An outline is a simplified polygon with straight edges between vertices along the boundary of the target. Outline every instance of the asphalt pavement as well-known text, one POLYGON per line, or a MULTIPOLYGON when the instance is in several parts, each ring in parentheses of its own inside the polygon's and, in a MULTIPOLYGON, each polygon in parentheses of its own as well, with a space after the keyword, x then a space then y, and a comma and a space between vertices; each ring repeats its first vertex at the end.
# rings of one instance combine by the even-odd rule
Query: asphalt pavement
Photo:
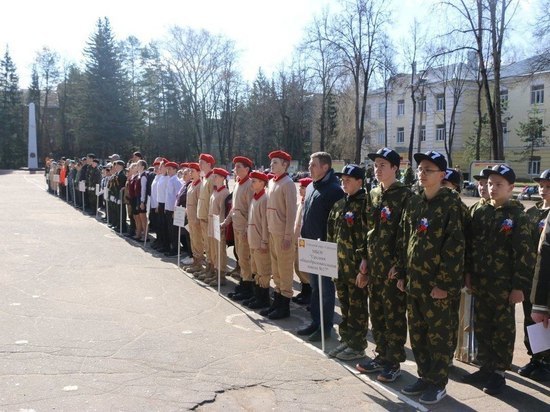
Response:
MULTIPOLYGON (((292 304, 290 319, 270 321, 226 298, 235 283, 222 287, 221 293, 196 281, 177 266, 176 259, 156 255, 150 248, 114 233, 103 224, 46 192, 43 175, 24 172, 1 172, 0 181, 3 195, 0 199, 0 297, 0 326, 0 411, 79 410, 169 411, 176 410, 302 410, 389 411, 427 410, 415 397, 405 397, 398 390, 416 379, 416 369, 410 349, 400 379, 391 385, 382 385, 372 376, 360 375, 353 370, 354 362, 341 362, 325 357, 319 345, 306 342, 295 334, 296 329, 308 323, 309 315, 305 308, 292 304)), ((477 368, 455 360, 447 388, 448 396, 430 409, 445 411, 503 411, 514 410, 539 411, 550 410, 549 386, 521 377, 512 371, 507 373, 508 388, 498 397, 487 396, 478 388, 460 383, 460 376, 477 368)), ((517 306, 518 329, 514 359, 515 368, 529 361, 523 346, 522 313, 517 306)), ((326 344, 327 351, 337 345, 337 326, 326 344)), ((367 354, 371 357, 374 346, 371 337, 367 354)))

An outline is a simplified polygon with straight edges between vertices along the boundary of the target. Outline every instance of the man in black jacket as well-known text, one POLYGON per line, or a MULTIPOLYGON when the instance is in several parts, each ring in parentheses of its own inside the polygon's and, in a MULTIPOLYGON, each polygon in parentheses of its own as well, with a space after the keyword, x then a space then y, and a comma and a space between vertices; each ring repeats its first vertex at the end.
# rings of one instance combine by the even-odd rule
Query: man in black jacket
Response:
MULTIPOLYGON (((332 168, 331 154, 324 152, 317 152, 310 155, 309 170, 313 183, 307 187, 304 203, 304 210, 301 234, 302 238, 326 241, 328 216, 334 204, 343 197, 344 193, 332 168)), ((308 341, 321 341, 319 295, 319 277, 315 274, 310 274, 310 282, 312 290, 311 303, 311 313, 312 321, 310 325, 297 331, 299 335, 309 335, 308 341)), ((323 303, 324 325, 325 337, 329 337, 333 326, 335 302, 335 286, 333 280, 328 277, 321 277, 323 293, 322 299, 323 303)))

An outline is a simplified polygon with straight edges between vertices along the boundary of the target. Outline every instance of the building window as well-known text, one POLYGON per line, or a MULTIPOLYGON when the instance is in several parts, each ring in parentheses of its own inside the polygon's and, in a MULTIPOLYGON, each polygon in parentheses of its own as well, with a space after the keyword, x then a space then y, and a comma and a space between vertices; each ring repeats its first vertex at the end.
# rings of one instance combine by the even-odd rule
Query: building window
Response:
POLYGON ((419 100, 418 101, 419 112, 422 113, 426 113, 426 98, 424 97, 419 100))
POLYGON ((439 111, 443 111, 445 108, 445 95, 443 94, 440 94, 436 95, 436 110, 439 111))
POLYGON ((378 117, 380 118, 384 118, 385 116, 385 103, 379 103, 378 106, 378 117))
POLYGON ((544 85, 537 85, 531 87, 531 104, 543 104, 544 102, 544 85))
POLYGON ((378 145, 383 146, 385 145, 385 133, 383 129, 377 131, 377 141, 378 145))
POLYGON ((403 116, 405 113, 405 101, 403 100, 398 100, 397 105, 397 115, 399 116, 403 116))
POLYGON ((397 128, 397 143, 404 143, 404 128, 400 127, 401 128, 397 128))
POLYGON ((531 175, 540 175, 540 161, 541 163, 540 157, 533 157, 529 160, 528 167, 528 174, 531 175))
POLYGON ((445 129, 445 125, 443 124, 441 124, 436 126, 436 141, 444 141, 445 139, 446 130, 445 129))
POLYGON ((508 90, 506 89, 504 89, 500 91, 501 110, 504 111, 506 111, 508 107, 508 90))
POLYGON ((503 134, 503 143, 505 147, 508 145, 509 139, 509 135, 508 124, 507 122, 503 122, 502 124, 503 134))
POLYGON ((427 141, 426 140, 426 126, 424 125, 420 127, 419 132, 420 141, 423 142, 427 141))

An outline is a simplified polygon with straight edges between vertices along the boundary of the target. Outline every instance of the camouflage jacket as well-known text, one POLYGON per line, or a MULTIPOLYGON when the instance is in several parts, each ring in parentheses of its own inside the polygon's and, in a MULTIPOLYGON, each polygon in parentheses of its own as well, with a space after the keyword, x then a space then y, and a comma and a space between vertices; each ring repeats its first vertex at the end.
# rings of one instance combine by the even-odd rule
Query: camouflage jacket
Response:
POLYGON ((542 231, 543 231, 546 218, 548 216, 550 209, 544 209, 542 208, 544 201, 539 201, 532 207, 527 210, 526 213, 529 219, 531 226, 532 244, 535 249, 538 247, 541 236, 542 231))
POLYGON ((545 225, 540 240, 531 293, 530 298, 532 305, 532 311, 539 313, 550 313, 550 215, 548 215, 545 221, 545 225))
POLYGON ((398 230, 403 211, 407 204, 409 199, 413 194, 409 187, 397 181, 383 192, 381 186, 372 189, 367 200, 367 206, 366 210, 368 231, 363 248, 363 257, 367 258, 368 273, 371 278, 376 278, 385 279, 391 267, 396 264, 396 254, 395 245, 398 230))
POLYGON ((491 203, 487 203, 474 211, 467 235, 467 269, 471 276, 474 289, 478 282, 479 278, 484 277, 506 282, 505 284, 508 290, 517 289, 525 291, 529 290, 535 258, 535 249, 532 243, 532 233, 528 217, 523 211, 524 207, 521 203, 515 200, 511 200, 496 209, 491 203))
POLYGON ((327 241, 337 243, 338 275, 339 279, 355 278, 359 270, 359 266, 361 261, 361 255, 358 250, 362 247, 365 241, 367 231, 365 209, 366 194, 364 189, 362 189, 352 196, 346 196, 335 203, 329 214, 327 225, 327 241))
POLYGON ((442 187, 432 199, 428 200, 423 193, 411 197, 401 219, 401 227, 396 244, 397 263, 396 267, 399 278, 407 279, 406 290, 412 297, 420 297, 429 293, 435 286, 446 291, 451 296, 457 296, 461 290, 464 270, 464 253, 465 243, 463 227, 463 211, 459 195, 450 189, 442 187))
POLYGON ((91 166, 88 170, 87 176, 86 179, 86 187, 95 189, 95 185, 101 183, 101 172, 99 168, 95 166, 95 168, 91 166))
POLYGON ((109 194, 119 199, 121 189, 125 187, 127 178, 124 172, 125 171, 120 171, 120 172, 111 176, 111 178, 108 183, 109 194))

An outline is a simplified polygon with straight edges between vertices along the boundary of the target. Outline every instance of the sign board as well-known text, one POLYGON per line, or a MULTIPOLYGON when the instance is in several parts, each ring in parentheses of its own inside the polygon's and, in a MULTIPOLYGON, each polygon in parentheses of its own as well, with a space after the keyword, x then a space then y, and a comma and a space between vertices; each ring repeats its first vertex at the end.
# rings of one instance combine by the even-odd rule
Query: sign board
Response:
POLYGON ((64 185, 67 186, 68 186, 68 180, 67 176, 64 180, 64 185))
POLYGON ((334 278, 338 278, 337 259, 337 247, 336 243, 308 239, 298 238, 298 248, 299 270, 308 273, 317 274, 323 276, 334 278))
POLYGON ((101 194, 100 191, 100 186, 101 185, 97 184, 95 186, 95 192, 96 196, 99 196, 101 194))
POLYGON ((221 241, 221 237, 220 220, 219 215, 213 215, 213 228, 214 238, 219 241, 221 241))
POLYGON ((85 181, 79 181, 78 188, 79 191, 81 192, 85 192, 86 190, 85 181))
POLYGON ((53 177, 53 182, 55 183, 59 183, 60 180, 60 176, 56 174, 54 174, 53 177))
POLYGON ((185 224, 186 208, 181 206, 177 206, 174 211, 173 224, 174 226, 183 227, 185 226, 185 224))

